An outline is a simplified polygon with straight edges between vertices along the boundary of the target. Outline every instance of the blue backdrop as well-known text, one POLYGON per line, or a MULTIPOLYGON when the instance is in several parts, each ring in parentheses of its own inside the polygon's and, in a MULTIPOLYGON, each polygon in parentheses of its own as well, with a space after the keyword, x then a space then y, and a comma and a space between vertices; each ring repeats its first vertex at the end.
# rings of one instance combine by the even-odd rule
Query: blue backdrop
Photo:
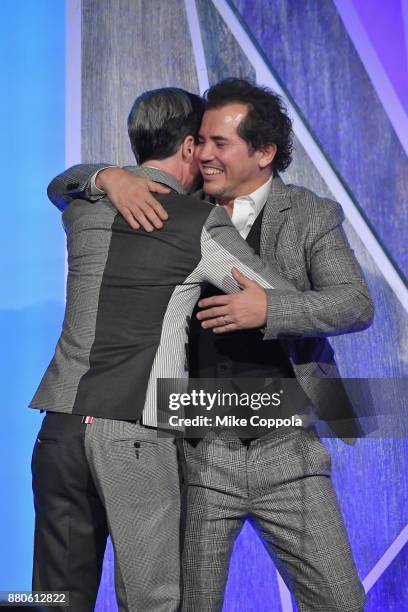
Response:
POLYGON ((0 150, 0 166, 2 170, 2 184, 0 260, 2 269, 0 295, 0 335, 2 344, 0 437, 1 443, 0 472, 1 493, 0 516, 0 590, 30 589, 33 528, 33 515, 29 466, 32 447, 41 418, 39 414, 25 408, 48 362, 60 329, 64 302, 64 241, 59 216, 47 202, 45 190, 49 179, 63 167, 65 161, 65 3, 60 0, 39 0, 34 2, 3 0, 1 4, 0 37, 0 60, 3 90, 0 100, 2 146, 0 150))

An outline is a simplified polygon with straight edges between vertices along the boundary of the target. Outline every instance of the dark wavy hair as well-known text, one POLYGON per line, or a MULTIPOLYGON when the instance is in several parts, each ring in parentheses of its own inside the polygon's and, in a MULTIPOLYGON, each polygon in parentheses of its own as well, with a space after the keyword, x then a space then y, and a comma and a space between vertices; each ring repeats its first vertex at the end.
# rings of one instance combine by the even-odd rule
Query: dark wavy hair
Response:
POLYGON ((238 126, 238 133, 247 143, 251 151, 259 150, 268 145, 275 144, 277 151, 272 163, 273 172, 285 170, 292 161, 293 139, 292 122, 288 115, 286 107, 281 97, 266 87, 259 86, 246 80, 230 77, 214 85, 207 90, 204 96, 206 101, 206 110, 220 108, 231 103, 241 103, 247 105, 248 113, 238 126))
POLYGON ((205 106, 205 102, 201 97, 179 88, 170 87, 146 91, 135 100, 128 118, 128 132, 133 152, 139 165, 151 159, 165 159, 175 154, 183 141, 190 134, 197 140, 199 130, 205 106))

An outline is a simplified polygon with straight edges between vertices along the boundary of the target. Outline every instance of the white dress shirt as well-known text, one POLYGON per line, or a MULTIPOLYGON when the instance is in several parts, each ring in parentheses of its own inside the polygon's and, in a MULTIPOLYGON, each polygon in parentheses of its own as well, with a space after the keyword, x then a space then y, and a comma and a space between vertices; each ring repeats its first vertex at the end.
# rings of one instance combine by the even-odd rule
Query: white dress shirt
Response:
POLYGON ((271 186, 272 180, 272 176, 269 179, 251 194, 244 196, 240 196, 234 199, 233 208, 233 213, 231 219, 232 222, 242 237, 246 239, 257 217, 266 203, 271 186))

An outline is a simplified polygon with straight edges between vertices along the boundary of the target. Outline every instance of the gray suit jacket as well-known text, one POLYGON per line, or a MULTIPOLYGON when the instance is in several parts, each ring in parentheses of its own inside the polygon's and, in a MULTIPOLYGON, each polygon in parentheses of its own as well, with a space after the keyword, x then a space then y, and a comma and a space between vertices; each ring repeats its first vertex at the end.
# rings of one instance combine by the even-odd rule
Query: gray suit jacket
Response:
MULTIPOLYGON (((293 290, 268 291, 268 320, 265 339, 278 338, 283 340, 297 378, 312 401, 320 416, 329 422, 333 430, 343 437, 352 434, 354 427, 350 421, 356 413, 370 414, 370 406, 353 406, 345 392, 335 360, 334 352, 326 336, 362 331, 372 323, 374 308, 364 277, 342 228, 344 214, 339 204, 326 198, 321 198, 305 188, 284 184, 280 178, 274 177, 264 212, 261 239, 261 256, 264 261, 275 265, 280 275, 292 284, 293 290)), ((356 426, 356 435, 361 434, 361 430, 356 426)), ((367 393, 365 400, 369 404, 370 398, 367 393)))
MULTIPOLYGON (((263 216, 261 240, 261 256, 264 261, 275 266, 282 280, 282 285, 268 292, 268 318, 264 339, 280 338, 291 362, 297 378, 319 414, 340 437, 352 437, 362 433, 354 419, 356 413, 342 383, 327 336, 361 331, 371 325, 374 308, 363 275, 342 229, 344 216, 340 205, 326 198, 321 198, 305 188, 286 184, 278 177, 274 177, 263 216)), ((50 182, 48 194, 52 202, 62 210, 74 197, 89 197, 87 190, 90 175, 105 165, 75 165, 50 182)))

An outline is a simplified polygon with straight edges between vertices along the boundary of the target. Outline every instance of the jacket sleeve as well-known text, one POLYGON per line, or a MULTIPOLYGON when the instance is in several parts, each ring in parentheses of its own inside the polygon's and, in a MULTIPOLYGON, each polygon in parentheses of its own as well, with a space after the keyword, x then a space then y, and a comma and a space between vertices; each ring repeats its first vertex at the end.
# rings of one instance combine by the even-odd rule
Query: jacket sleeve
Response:
POLYGON ((91 201, 99 200, 104 194, 100 196, 92 196, 89 190, 91 178, 97 171, 112 165, 111 164, 80 164, 71 167, 55 177, 48 186, 47 191, 48 196, 51 201, 59 210, 63 211, 68 205, 72 201, 76 199, 85 199, 91 201))
POLYGON ((261 260, 235 230, 225 210, 216 206, 208 218, 202 232, 200 272, 205 280, 215 285, 227 293, 232 293, 239 290, 238 286, 231 276, 231 268, 235 267, 243 273, 266 289, 268 298, 268 314, 267 323, 264 333, 264 339, 292 336, 310 337, 335 335, 365 329, 371 322, 373 314, 373 305, 363 276, 341 228, 342 218, 341 208, 337 207, 337 215, 330 214, 321 227, 319 236, 313 245, 312 262, 312 291, 301 292, 278 272, 274 266, 261 260))
POLYGON ((264 339, 268 339, 289 336, 329 336, 360 331, 370 326, 374 315, 374 306, 360 267, 349 245, 342 226, 344 215, 340 205, 330 200, 326 200, 327 211, 320 221, 313 219, 314 223, 319 223, 313 242, 310 247, 308 272, 311 286, 309 291, 268 291, 268 318, 264 339))

